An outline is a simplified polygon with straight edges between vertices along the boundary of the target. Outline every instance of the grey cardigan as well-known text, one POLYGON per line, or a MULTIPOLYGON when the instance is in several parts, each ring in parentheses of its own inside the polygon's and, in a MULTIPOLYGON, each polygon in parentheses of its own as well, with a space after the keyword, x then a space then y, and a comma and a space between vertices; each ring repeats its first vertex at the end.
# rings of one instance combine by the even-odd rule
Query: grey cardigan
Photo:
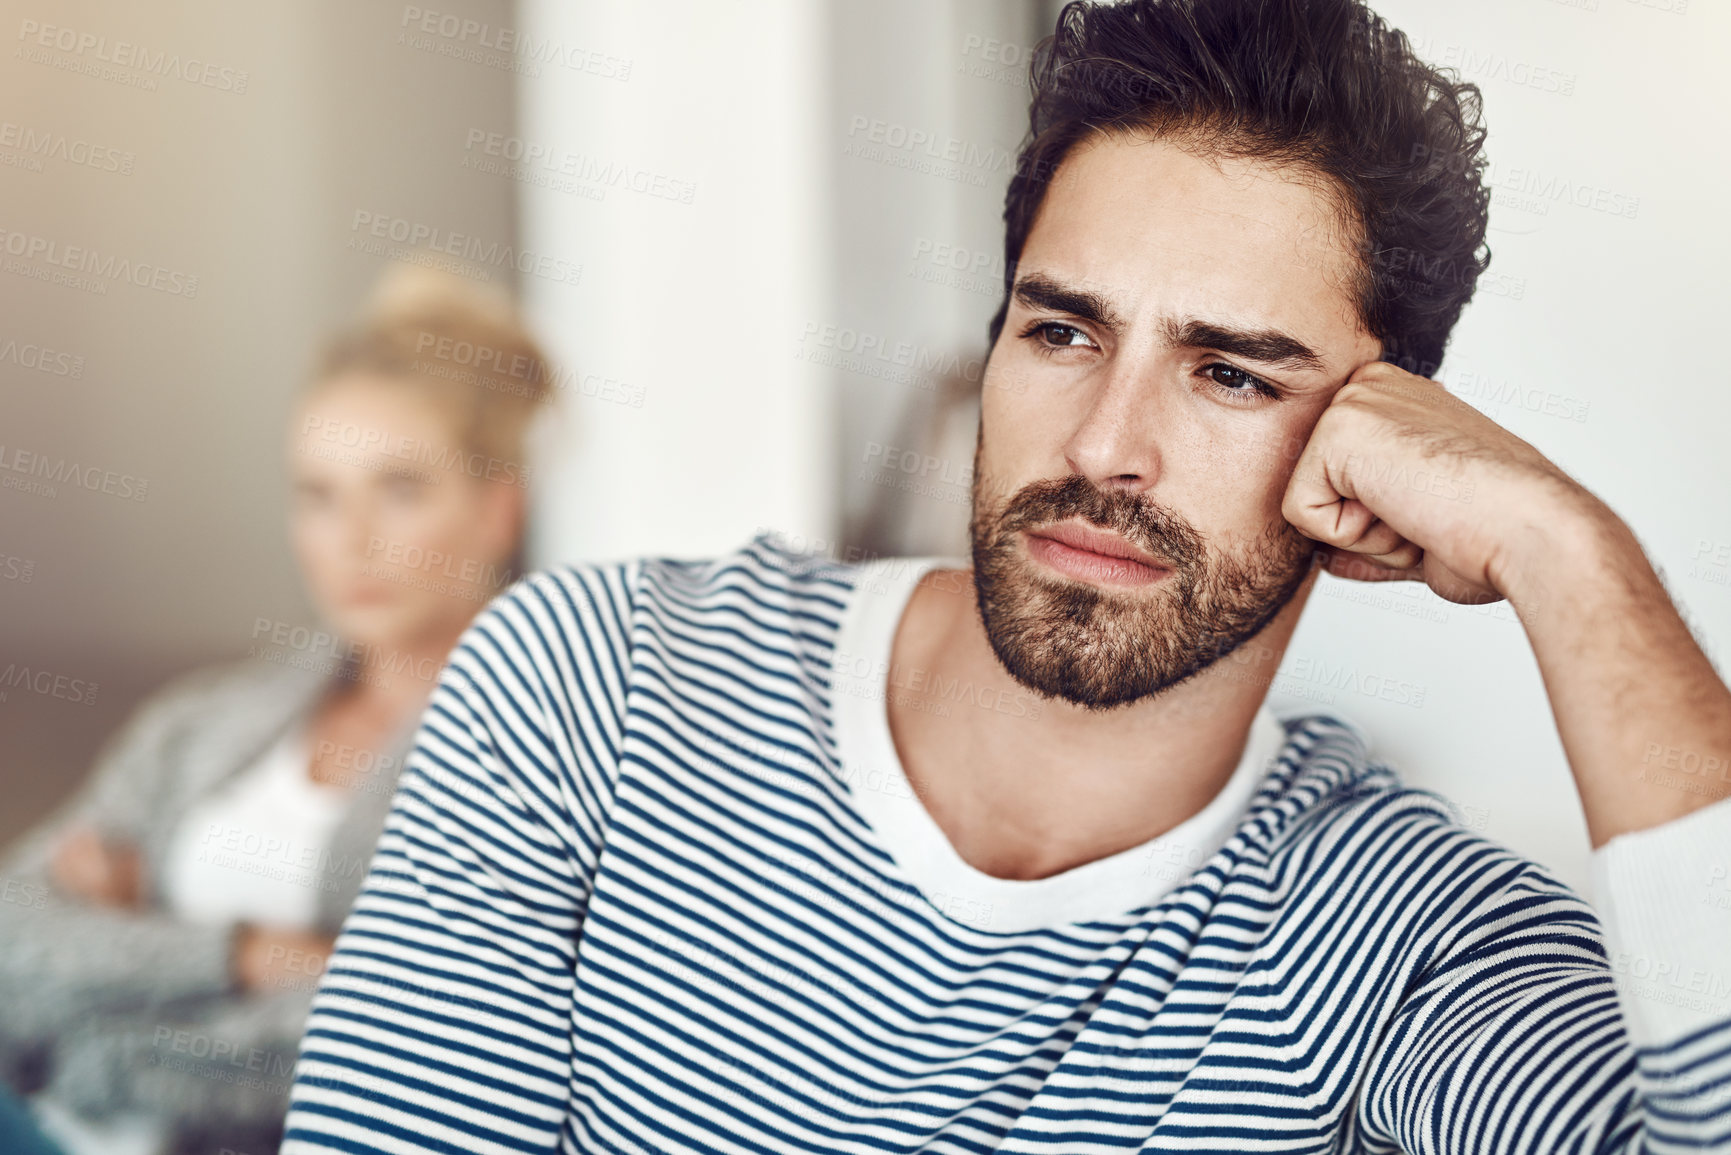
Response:
MULTIPOLYGON (((200 926, 181 921, 166 910, 160 887, 162 858, 187 808, 257 760, 290 726, 304 722, 326 688, 354 671, 314 672, 251 658, 195 670, 174 680, 148 698, 105 744, 86 783, 55 813, 19 838, 0 859, 0 1055, 14 1071, 46 1062, 49 1093, 97 1119, 117 1109, 144 1109, 239 1124, 281 1118, 298 1042, 318 975, 278 992, 241 994, 230 977, 232 926, 200 926), (145 909, 131 913, 89 904, 57 891, 47 870, 52 849, 63 832, 78 822, 141 848, 145 909)), ((334 935, 360 888, 419 717, 397 734, 388 752, 350 788, 350 802, 318 874, 317 923, 334 935)))

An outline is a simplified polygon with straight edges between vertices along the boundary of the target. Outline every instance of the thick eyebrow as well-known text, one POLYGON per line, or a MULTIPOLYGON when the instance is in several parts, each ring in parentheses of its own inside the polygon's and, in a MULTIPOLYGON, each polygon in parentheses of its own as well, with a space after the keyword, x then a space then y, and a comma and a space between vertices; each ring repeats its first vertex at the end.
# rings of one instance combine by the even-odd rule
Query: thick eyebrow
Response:
POLYGON ((1015 297, 1030 308, 1066 313, 1109 330, 1117 331, 1122 327, 1119 318, 1105 297, 1090 291, 1069 287, 1041 274, 1030 274, 1017 282, 1014 289, 1015 297))
POLYGON ((1277 330, 1242 330, 1193 319, 1183 321, 1169 320, 1165 325, 1167 340, 1182 347, 1211 349, 1276 368, 1321 371, 1324 367, 1321 357, 1298 339, 1277 330))
MULTIPOLYGON (((1322 371, 1325 367, 1321 357, 1301 340, 1278 330, 1243 330, 1193 318, 1184 320, 1170 319, 1164 325, 1166 340, 1179 347, 1211 349, 1278 369, 1322 371)), ((1041 274, 1031 274, 1016 283, 1013 295, 1027 307, 1068 314, 1116 332, 1124 327, 1118 315, 1104 295, 1068 286, 1041 274)))

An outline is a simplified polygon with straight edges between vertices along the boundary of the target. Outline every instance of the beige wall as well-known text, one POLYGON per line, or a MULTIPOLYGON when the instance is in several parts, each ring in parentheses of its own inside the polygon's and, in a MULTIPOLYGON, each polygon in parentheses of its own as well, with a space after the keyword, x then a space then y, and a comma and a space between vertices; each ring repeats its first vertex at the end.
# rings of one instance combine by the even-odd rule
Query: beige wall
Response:
MULTIPOLYGON (((514 74, 398 41, 404 6, 323 0, 138 5, 112 0, 6 0, 0 7, 5 63, 0 72, 0 363, 0 480, 30 481, 13 468, 20 451, 80 469, 90 485, 113 473, 112 494, 59 483, 52 495, 0 487, 0 668, 28 666, 97 688, 94 704, 0 686, 0 838, 8 838, 78 782, 98 742, 167 674, 244 652, 256 617, 309 621, 285 540, 281 440, 291 394, 320 336, 354 309, 382 267, 382 258, 346 248, 357 209, 505 242, 515 236, 514 186, 460 169, 464 134, 473 124, 509 125, 514 115, 514 74), (44 282, 18 269, 57 271, 45 255, 10 251, 44 243, 64 262, 68 245, 167 270, 165 290, 97 276, 107 291, 44 282), (82 158, 91 144, 102 158, 95 167, 29 151, 26 133, 82 158), (45 346, 63 374, 25 366, 45 346), (86 71, 103 69, 154 82, 154 90, 86 71), (132 43, 145 60, 101 62, 132 43), (48 25, 56 39, 70 51, 38 44, 48 25)), ((438 9, 496 25, 511 23, 506 0, 438 4, 438 9)))

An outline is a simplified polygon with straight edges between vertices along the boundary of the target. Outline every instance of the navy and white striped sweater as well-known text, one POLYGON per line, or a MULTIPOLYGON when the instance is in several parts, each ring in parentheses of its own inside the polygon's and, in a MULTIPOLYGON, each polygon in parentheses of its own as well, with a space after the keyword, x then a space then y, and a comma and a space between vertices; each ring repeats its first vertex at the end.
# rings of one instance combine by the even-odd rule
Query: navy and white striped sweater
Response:
POLYGON ((861 567, 799 556, 766 534, 725 558, 562 566, 522 580, 478 616, 453 653, 423 720, 366 882, 320 985, 302 1045, 283 1152, 849 1152, 1330 1151, 1488 1153, 1731 1150, 1731 1017, 1717 1017, 1658 1046, 1633 1044, 1598 913, 1543 868, 1461 827, 1437 795, 1403 788, 1347 725, 1323 715, 1286 719, 1276 754, 1231 835, 1157 901, 1102 918, 1003 932, 945 913, 898 867, 841 772, 833 725, 831 660, 861 567))

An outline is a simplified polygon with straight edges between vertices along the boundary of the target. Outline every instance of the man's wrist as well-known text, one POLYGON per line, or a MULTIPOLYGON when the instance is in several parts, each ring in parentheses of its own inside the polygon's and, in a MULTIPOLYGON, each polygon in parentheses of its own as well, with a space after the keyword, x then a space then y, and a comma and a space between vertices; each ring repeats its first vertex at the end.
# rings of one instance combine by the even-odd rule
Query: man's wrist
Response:
POLYGON ((1560 609, 1564 600, 1588 596, 1595 585, 1627 591, 1634 576, 1651 568, 1635 536, 1615 513, 1591 492, 1565 479, 1550 478, 1538 489, 1538 499, 1526 502, 1522 520, 1492 564, 1490 579, 1529 629, 1547 609, 1560 609))

